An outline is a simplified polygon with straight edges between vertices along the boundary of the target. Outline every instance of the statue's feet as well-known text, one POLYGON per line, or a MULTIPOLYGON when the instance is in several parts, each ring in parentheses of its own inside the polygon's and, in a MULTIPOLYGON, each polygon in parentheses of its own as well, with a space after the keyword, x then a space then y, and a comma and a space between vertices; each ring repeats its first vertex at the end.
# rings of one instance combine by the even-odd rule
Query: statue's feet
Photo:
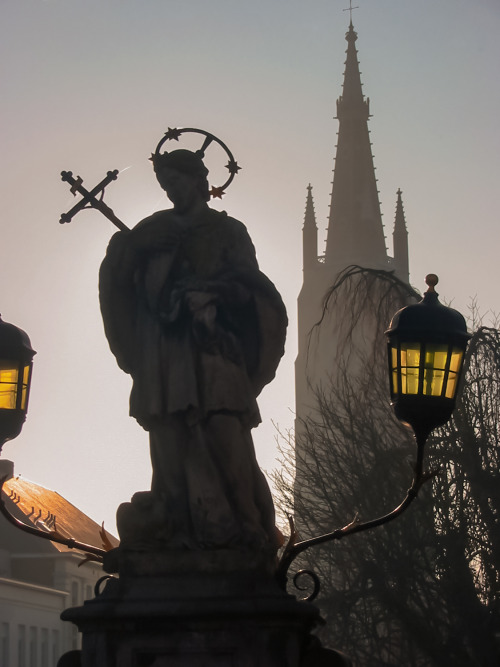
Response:
POLYGON ((178 513, 168 508, 165 499, 149 491, 135 493, 130 502, 121 504, 117 512, 117 525, 122 547, 129 550, 136 551, 193 549, 197 546, 188 531, 190 523, 182 520, 178 513))
POLYGON ((211 552, 223 550, 242 554, 267 554, 270 559, 274 559, 279 545, 275 535, 269 535, 262 526, 246 521, 236 522, 234 518, 223 524, 214 520, 210 513, 194 513, 194 516, 187 516, 167 502, 165 496, 149 491, 135 493, 130 502, 121 504, 117 513, 117 526, 121 542, 120 548, 127 551, 144 552, 188 551, 211 552))
POLYGON ((122 547, 135 550, 147 550, 158 547, 172 537, 173 529, 172 521, 168 517, 163 503, 150 492, 138 492, 132 497, 131 502, 120 504, 117 513, 117 525, 122 547))

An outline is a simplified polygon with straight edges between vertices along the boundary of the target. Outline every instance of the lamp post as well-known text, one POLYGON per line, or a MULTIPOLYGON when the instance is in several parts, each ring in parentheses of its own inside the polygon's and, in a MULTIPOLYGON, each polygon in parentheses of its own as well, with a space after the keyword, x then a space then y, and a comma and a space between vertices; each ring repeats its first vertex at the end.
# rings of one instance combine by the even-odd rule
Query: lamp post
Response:
POLYGON ((5 322, 0 318, 0 451, 6 441, 16 438, 21 431, 27 414, 32 370, 32 360, 36 352, 32 349, 30 339, 26 333, 14 325, 5 322))
MULTIPOLYGON (((403 501, 388 514, 365 522, 354 520, 345 526, 327 534, 297 542, 293 519, 289 518, 291 534, 278 565, 277 576, 282 587, 286 587, 288 569, 298 555, 311 547, 377 527, 395 519, 403 513, 416 497, 421 486, 432 476, 423 470, 425 443, 431 431, 449 420, 454 409, 463 366, 464 355, 470 335, 467 331, 465 320, 459 312, 440 303, 435 288, 439 278, 433 273, 425 277, 428 289, 419 303, 404 307, 394 315, 387 331, 391 403, 398 419, 413 428, 417 447, 417 456, 413 481, 403 501)), ((295 575, 294 584, 300 575, 307 574, 314 581, 314 589, 306 600, 313 600, 319 592, 320 585, 318 577, 312 571, 300 571, 295 575)))

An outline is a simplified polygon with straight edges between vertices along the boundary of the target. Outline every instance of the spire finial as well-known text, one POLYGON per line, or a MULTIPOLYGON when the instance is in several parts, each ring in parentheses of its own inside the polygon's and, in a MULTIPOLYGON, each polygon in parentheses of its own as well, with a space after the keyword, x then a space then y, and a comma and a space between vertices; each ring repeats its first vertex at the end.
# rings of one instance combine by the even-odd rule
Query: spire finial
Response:
POLYGON ((312 191, 312 186, 310 183, 307 187, 306 206, 304 221, 304 228, 317 227, 316 222, 314 209, 314 205, 312 191))
POLYGON ((350 1, 350 5, 349 8, 346 8, 342 10, 345 11, 349 11, 350 13, 350 24, 352 27, 352 11, 355 9, 359 8, 359 6, 352 7, 352 0, 348 0, 350 1))

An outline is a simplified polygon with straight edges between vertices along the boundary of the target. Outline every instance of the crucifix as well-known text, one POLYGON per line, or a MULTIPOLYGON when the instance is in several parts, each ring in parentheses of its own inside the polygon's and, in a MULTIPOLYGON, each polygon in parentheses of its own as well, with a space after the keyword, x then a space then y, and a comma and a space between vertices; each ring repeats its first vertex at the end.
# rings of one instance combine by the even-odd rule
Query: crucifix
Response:
POLYGON ((118 174, 118 170, 108 171, 106 177, 96 186, 89 192, 83 185, 83 179, 79 176, 74 178, 72 172, 61 171, 61 179, 71 185, 71 191, 74 196, 78 193, 82 195, 82 199, 66 213, 61 215, 60 224, 69 223, 78 212, 84 209, 93 208, 100 211, 106 217, 117 227, 122 231, 129 231, 129 228, 116 216, 111 208, 104 203, 103 198, 105 189, 110 182, 117 179, 118 174))
POLYGON ((349 11, 350 13, 350 22, 352 25, 352 11, 355 9, 359 8, 359 6, 352 7, 352 0, 348 0, 350 1, 350 7, 348 8, 343 9, 343 11, 349 11))

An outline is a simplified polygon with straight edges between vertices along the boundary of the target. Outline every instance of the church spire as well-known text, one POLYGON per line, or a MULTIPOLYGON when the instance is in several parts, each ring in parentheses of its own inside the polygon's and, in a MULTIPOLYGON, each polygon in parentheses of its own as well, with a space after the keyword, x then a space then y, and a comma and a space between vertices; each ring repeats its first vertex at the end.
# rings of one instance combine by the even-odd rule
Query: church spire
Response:
POLYGON ((303 229, 303 270, 305 271, 318 265, 318 228, 317 228, 311 184, 309 184, 307 189, 308 191, 307 195, 303 229))
POLYGON ((337 118, 339 122, 338 140, 329 218, 325 262, 335 273, 352 263, 375 268, 386 268, 388 261, 368 128, 369 102, 363 95, 356 46, 357 35, 351 22, 346 36, 347 46, 342 96, 337 101, 337 118))
POLYGON ((396 275, 405 282, 409 283, 409 267, 408 244, 408 235, 402 199, 402 190, 398 189, 397 194, 397 198, 395 220, 393 234, 393 243, 394 265, 396 275))

